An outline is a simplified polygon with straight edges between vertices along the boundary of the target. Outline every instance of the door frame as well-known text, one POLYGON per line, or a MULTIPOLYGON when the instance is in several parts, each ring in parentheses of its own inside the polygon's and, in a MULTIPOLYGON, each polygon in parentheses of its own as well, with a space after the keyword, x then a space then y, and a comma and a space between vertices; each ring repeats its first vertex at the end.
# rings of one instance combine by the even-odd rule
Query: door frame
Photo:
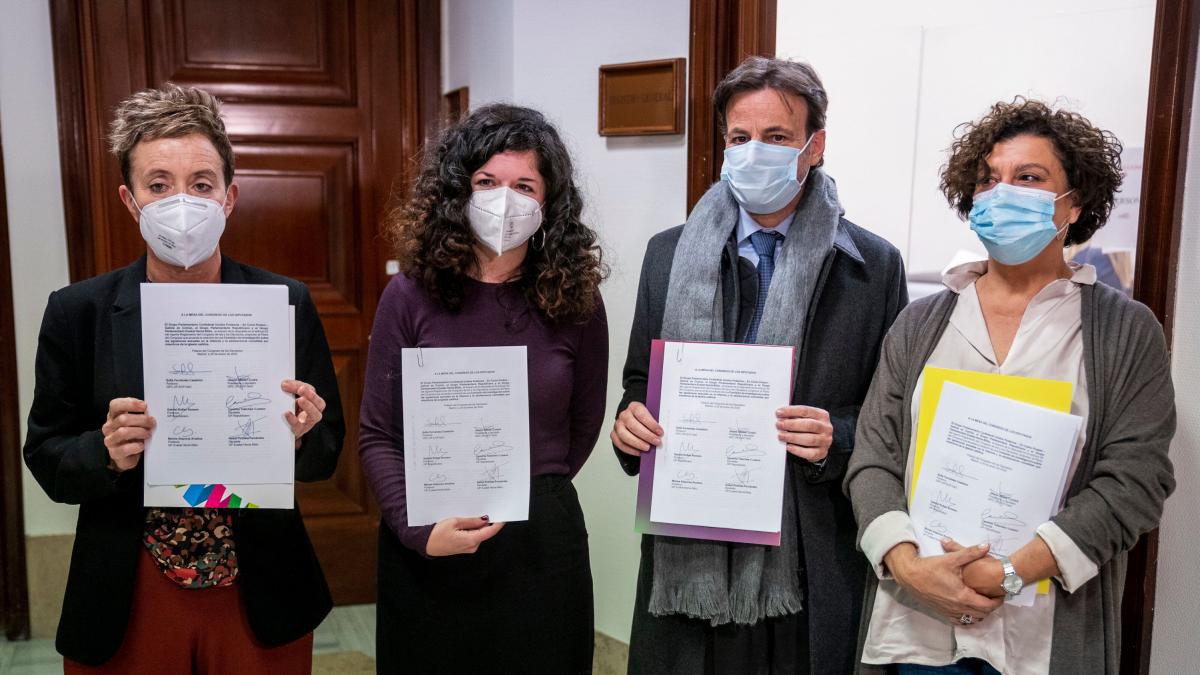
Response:
POLYGON ((0 395, 9 405, 0 406, 0 628, 8 640, 22 640, 29 638, 30 624, 23 504, 19 406, 11 404, 19 400, 14 308, 3 154, 0 150, 0 395))
MULTIPOLYGON (((1200 28, 1200 7, 1192 0, 1158 0, 1156 7, 1148 103, 1134 290, 1134 298, 1147 305, 1162 324, 1169 349, 1172 342, 1183 204, 1200 28)), ((1159 529, 1147 533, 1129 554, 1122 608, 1122 654, 1120 672, 1124 675, 1147 675, 1150 671, 1153 623, 1157 581, 1159 529)))
MULTIPOLYGON (((1146 129, 1134 298, 1148 306, 1163 325, 1169 346, 1172 338, 1186 167, 1200 32, 1200 0, 1158 0, 1155 16, 1146 129)), ((750 54, 775 55, 776 0, 691 0, 687 206, 689 211, 712 183, 719 179, 719 160, 725 147, 716 127, 710 96, 721 78, 750 54)), ((1122 610, 1122 675, 1149 674, 1157 571, 1159 533, 1157 529, 1145 535, 1129 554, 1122 610)))
POLYGON ((717 127, 711 96, 722 78, 747 57, 753 55, 774 56, 776 49, 776 0, 691 0, 688 88, 687 166, 687 213, 720 176, 720 162, 725 145, 717 127))

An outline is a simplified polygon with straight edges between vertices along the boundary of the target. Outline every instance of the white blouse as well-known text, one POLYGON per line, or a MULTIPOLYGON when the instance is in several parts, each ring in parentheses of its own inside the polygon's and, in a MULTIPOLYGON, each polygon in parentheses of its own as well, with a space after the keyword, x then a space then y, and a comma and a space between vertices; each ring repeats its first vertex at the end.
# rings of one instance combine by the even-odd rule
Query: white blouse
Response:
MULTIPOLYGON (((1052 584, 1050 595, 1038 595, 1030 608, 1006 604, 978 623, 966 626, 954 624, 928 612, 911 593, 899 586, 884 569, 883 558, 893 547, 902 542, 918 543, 908 512, 894 511, 878 516, 865 530, 861 545, 880 580, 861 661, 868 664, 908 663, 935 666, 948 665, 964 658, 981 658, 1003 673, 1017 675, 1049 673, 1056 585, 1052 584)), ((1025 311, 1005 362, 998 366, 974 282, 987 271, 986 260, 953 267, 943 275, 943 284, 960 296, 942 336, 927 362, 928 366, 1067 381, 1074 385, 1071 412, 1086 419, 1088 408, 1081 321, 1081 285, 1096 283, 1095 267, 1072 264, 1073 277, 1053 281, 1036 294, 1025 311)), ((1051 551, 1060 571, 1061 592, 1071 593, 1098 573, 1098 568, 1058 526, 1048 521, 1036 529, 1051 551)), ((910 449, 915 442, 923 375, 916 385, 912 403, 910 449)), ((1086 439, 1081 432, 1068 476, 1074 476, 1086 439)), ((909 453, 905 484, 911 485, 913 456, 909 453)))

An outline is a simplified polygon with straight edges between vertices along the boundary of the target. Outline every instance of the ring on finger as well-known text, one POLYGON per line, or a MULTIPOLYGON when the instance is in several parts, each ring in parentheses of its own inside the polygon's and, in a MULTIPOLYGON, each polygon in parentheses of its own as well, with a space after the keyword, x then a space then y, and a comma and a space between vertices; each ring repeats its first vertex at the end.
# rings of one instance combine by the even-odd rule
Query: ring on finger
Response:
POLYGON ((964 613, 959 618, 959 623, 963 625, 972 625, 975 621, 974 617, 973 617, 968 614, 964 613))

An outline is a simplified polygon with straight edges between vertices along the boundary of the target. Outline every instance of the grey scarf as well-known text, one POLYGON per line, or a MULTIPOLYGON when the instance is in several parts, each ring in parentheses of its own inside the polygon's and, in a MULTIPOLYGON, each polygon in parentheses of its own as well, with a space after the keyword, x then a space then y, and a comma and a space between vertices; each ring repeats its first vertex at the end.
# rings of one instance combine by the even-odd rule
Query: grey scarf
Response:
MULTIPOLYGON (((713 625, 758 623, 761 619, 797 613, 802 609, 803 591, 799 583, 800 562, 795 493, 789 469, 784 481, 784 502, 781 526, 781 543, 778 547, 656 536, 654 540, 652 584, 648 610, 655 616, 678 614, 709 621, 713 625)), ((724 180, 713 185, 699 201, 685 225, 673 259, 663 319, 662 338, 674 340, 723 341, 725 333, 720 271, 726 245, 739 220, 739 208, 724 180)), ((809 173, 803 198, 787 235, 775 250, 775 267, 756 341, 761 344, 792 345, 800 352, 806 314, 824 258, 831 249, 842 210, 833 180, 818 168, 809 173)))

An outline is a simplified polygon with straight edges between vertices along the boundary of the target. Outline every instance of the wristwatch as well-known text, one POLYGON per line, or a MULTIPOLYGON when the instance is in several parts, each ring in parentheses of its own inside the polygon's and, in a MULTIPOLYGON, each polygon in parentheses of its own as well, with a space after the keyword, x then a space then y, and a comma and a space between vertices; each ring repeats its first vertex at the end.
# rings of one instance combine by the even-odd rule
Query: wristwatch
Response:
POLYGON ((1024 582, 1021 577, 1017 574, 1014 566, 1008 557, 1001 555, 996 555, 996 557, 1001 564, 1003 569, 1004 575, 1001 585, 1006 594, 1006 599, 1011 599, 1021 592, 1024 586, 1024 582))

